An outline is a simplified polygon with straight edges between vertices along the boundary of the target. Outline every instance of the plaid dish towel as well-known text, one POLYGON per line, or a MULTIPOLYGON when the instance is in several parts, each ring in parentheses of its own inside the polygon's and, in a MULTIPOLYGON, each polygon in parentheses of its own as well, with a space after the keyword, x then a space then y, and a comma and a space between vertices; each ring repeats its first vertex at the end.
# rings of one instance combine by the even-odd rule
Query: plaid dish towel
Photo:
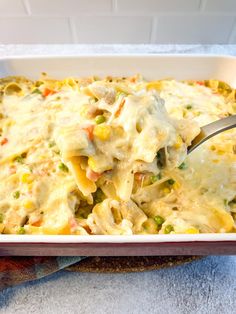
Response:
POLYGON ((29 281, 41 278, 65 268, 79 262, 87 257, 0 257, 0 290, 12 286, 29 281))

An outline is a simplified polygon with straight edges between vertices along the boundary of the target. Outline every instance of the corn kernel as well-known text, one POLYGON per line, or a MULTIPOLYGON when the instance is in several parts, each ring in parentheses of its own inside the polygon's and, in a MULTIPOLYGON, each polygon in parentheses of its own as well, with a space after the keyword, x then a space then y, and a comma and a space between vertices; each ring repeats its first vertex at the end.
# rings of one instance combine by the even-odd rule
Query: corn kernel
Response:
POLYGON ((170 189, 168 188, 164 188, 163 191, 165 195, 169 194, 170 193, 170 189))
POLYGON ((38 157, 40 161, 42 161, 46 159, 47 158, 46 155, 41 155, 38 157))
POLYGON ((183 109, 183 118, 187 117, 188 113, 189 115, 189 110, 185 109, 183 109))
MULTIPOLYGON (((119 136, 120 137, 124 136, 124 131, 122 127, 118 126, 119 127, 115 127, 113 130, 115 136, 119 136)), ((236 151, 236 148, 235 149, 236 151)))
POLYGON ((201 112, 199 111, 194 110, 193 113, 195 117, 202 115, 201 114, 201 112))
POLYGON ((55 109, 59 109, 63 106, 62 105, 61 103, 55 103, 50 105, 51 107, 51 108, 55 109))
POLYGON ((18 94, 20 96, 24 96, 25 94, 22 89, 18 94))
POLYGON ((149 218, 142 224, 144 225, 142 225, 144 229, 145 229, 147 233, 154 234, 158 233, 157 225, 155 221, 151 218, 149 218))
POLYGON ((0 223, 0 235, 2 233, 5 227, 6 226, 2 223, 0 223))
POLYGON ((81 117, 86 118, 87 118, 88 112, 88 106, 87 105, 83 105, 80 110, 80 113, 81 117))
POLYGON ((34 185, 32 182, 27 184, 27 188, 28 192, 32 192, 33 188, 33 184, 34 185))
POLYGON ((173 185, 173 189, 177 190, 178 189, 180 188, 180 184, 177 182, 176 181, 173 185))
POLYGON ((94 136, 103 141, 105 141, 109 139, 111 135, 111 127, 108 125, 96 125, 93 132, 94 136))
POLYGON ((5 123, 6 127, 9 127, 15 124, 15 121, 13 120, 7 120, 5 123))
POLYGON ((191 227, 186 230, 185 231, 186 234, 198 234, 199 232, 199 230, 198 229, 194 227, 191 227))
POLYGON ((63 85, 67 85, 73 88, 77 87, 76 81, 72 78, 69 77, 69 78, 64 79, 62 82, 63 85))
POLYGON ((182 139, 178 134, 176 142, 173 146, 175 146, 173 147, 177 149, 181 147, 183 143, 182 139))
POLYGON ((23 173, 21 177, 21 182, 24 183, 31 183, 33 180, 32 176, 30 175, 32 174, 27 173, 23 173))
POLYGON ((94 156, 96 157, 90 156, 88 159, 88 165, 91 170, 97 173, 101 173, 105 171, 110 170, 113 168, 113 162, 110 160, 104 157, 100 157, 94 156))
POLYGON ((88 159, 88 165, 91 170, 95 171, 96 167, 96 160, 92 157, 90 156, 88 159))
POLYGON ((26 200, 28 199, 24 200, 23 205, 25 209, 33 209, 35 206, 33 202, 34 201, 28 200, 30 199, 26 200))
POLYGON ((147 83, 146 87, 147 89, 148 90, 153 89, 158 90, 158 91, 162 89, 163 85, 163 82, 161 81, 154 81, 147 83))

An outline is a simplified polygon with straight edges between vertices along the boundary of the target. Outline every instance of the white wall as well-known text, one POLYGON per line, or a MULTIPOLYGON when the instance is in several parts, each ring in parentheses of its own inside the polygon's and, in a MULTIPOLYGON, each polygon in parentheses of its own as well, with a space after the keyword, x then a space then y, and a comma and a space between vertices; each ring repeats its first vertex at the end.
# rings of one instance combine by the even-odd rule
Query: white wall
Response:
POLYGON ((4 44, 13 43, 38 44, 49 43, 53 44, 60 43, 102 43, 106 44, 115 43, 150 43, 165 44, 170 43, 187 44, 202 43, 207 44, 236 43, 236 0, 0 0, 0 43, 4 44))

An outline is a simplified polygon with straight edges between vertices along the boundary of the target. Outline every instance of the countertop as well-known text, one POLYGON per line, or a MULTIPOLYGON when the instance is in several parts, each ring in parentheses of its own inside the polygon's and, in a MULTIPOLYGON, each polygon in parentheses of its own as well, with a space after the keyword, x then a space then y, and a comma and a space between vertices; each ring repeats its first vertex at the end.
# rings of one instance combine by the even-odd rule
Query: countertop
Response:
MULTIPOLYGON (((226 314, 235 313, 236 303, 235 293, 236 289, 236 256, 210 256, 183 266, 155 271, 139 273, 113 274, 73 273, 62 271, 40 280, 15 287, 6 289, 0 293, 0 313, 9 314, 16 313, 40 313, 44 314, 57 313, 103 314, 107 313, 118 314, 132 313, 136 314, 140 313, 191 314, 203 313, 226 314)), ((110 53, 202 53, 236 55, 236 45, 216 45, 212 46, 192 45, 166 45, 162 46, 152 45, 111 45, 98 45, 94 46, 84 45, 55 45, 51 46, 41 45, 34 46, 30 45, 0 45, 0 56, 29 55, 69 54, 110 53)))

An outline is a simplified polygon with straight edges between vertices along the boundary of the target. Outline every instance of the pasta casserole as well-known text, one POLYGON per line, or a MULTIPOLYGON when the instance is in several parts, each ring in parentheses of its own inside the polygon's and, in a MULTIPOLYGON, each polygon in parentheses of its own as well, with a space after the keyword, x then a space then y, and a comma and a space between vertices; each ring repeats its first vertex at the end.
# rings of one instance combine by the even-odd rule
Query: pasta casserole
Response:
POLYGON ((216 80, 198 81, 178 81, 171 79, 147 81, 139 75, 131 77, 107 77, 103 79, 95 77, 81 78, 68 78, 60 81, 48 79, 44 73, 39 81, 32 81, 22 77, 8 77, 0 79, 0 234, 52 234, 99 235, 103 234, 116 235, 152 234, 205 233, 235 232, 236 196, 236 130, 227 131, 206 142, 187 157, 187 148, 200 131, 200 127, 216 120, 236 113, 235 90, 225 83, 216 80))

